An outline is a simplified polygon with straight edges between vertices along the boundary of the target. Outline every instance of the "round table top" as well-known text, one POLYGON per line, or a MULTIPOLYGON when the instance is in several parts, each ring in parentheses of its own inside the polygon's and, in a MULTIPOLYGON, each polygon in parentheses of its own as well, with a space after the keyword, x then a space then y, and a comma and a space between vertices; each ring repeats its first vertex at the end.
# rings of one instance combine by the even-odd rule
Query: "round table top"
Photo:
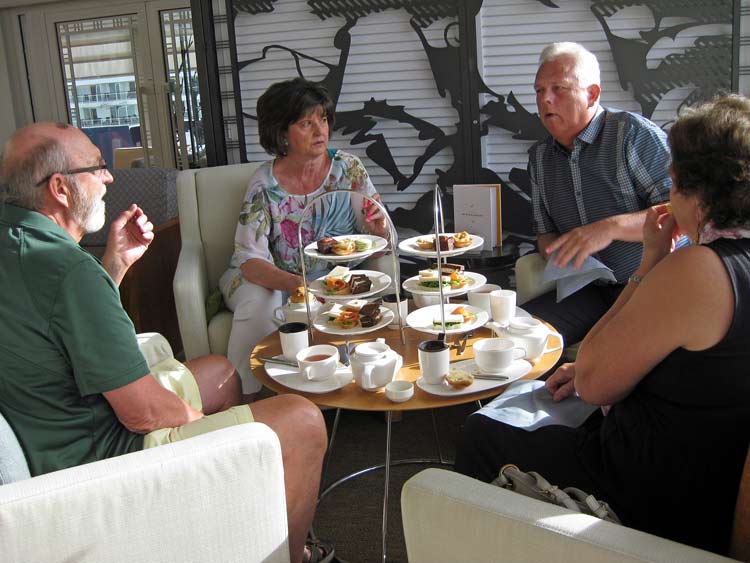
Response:
MULTIPOLYGON (((415 384, 415 393, 411 399, 402 403, 394 403, 386 397, 383 389, 373 392, 363 390, 353 380, 342 388, 328 393, 306 393, 286 387, 267 375, 260 357, 272 357, 282 353, 278 332, 273 332, 255 347, 250 358, 251 369, 258 380, 264 385, 278 393, 295 393, 306 397, 316 404, 353 410, 378 411, 407 411, 456 405, 496 396, 503 392, 508 383, 480 392, 449 396, 435 395, 424 391, 415 384)), ((436 338, 408 327, 403 330, 406 344, 402 344, 399 331, 386 328, 348 339, 352 343, 373 341, 377 338, 384 338, 389 346, 403 356, 403 366, 395 378, 415 382, 421 375, 419 366, 417 345, 422 341, 436 338)), ((556 364, 562 353, 561 349, 545 354, 532 365, 532 370, 521 379, 535 379, 544 374, 556 364)), ((454 346, 450 353, 451 361, 455 361, 473 358, 473 342, 479 339, 491 337, 492 333, 488 328, 481 328, 469 337, 465 350, 460 355, 454 346)), ((345 343, 344 337, 315 332, 313 344, 329 343, 336 345, 345 343)), ((559 343, 556 336, 552 335, 549 344, 553 346, 559 343)), ((449 342, 457 342, 455 337, 449 337, 449 342)))

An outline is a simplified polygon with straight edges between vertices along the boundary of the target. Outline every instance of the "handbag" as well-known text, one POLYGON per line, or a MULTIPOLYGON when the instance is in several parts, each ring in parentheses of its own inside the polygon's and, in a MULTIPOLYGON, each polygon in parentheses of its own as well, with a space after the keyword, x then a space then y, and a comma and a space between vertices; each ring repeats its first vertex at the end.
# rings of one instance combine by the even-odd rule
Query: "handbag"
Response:
POLYGON ((613 523, 621 524, 620 519, 607 503, 596 499, 594 496, 574 487, 568 487, 563 489, 551 484, 538 473, 533 471, 527 472, 522 471, 516 466, 512 464, 506 464, 500 470, 497 478, 493 480, 492 484, 521 494, 528 497, 563 507, 575 512, 588 514, 613 523))

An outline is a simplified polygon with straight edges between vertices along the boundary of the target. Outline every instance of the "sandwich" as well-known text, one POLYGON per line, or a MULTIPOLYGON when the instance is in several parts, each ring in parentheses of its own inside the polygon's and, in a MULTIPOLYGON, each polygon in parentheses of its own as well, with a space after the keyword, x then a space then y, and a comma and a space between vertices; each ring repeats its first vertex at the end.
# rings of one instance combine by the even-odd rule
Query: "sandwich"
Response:
POLYGON ((351 293, 349 284, 347 279, 349 270, 349 267, 337 266, 324 278, 323 283, 326 293, 330 295, 343 295, 351 293))
MULTIPOLYGON (((464 322, 464 317, 459 314, 449 314, 447 313, 444 315, 445 319, 445 329, 449 330, 458 328, 462 326, 464 322)), ((433 320, 433 327, 438 329, 442 329, 443 327, 441 320, 440 315, 436 315, 433 320)))
POLYGON ((454 272, 464 272, 464 266, 460 264, 450 263, 445 263, 439 267, 437 262, 432 262, 430 267, 432 270, 436 270, 440 269, 444 275, 449 275, 454 272))
POLYGON ((335 304, 327 313, 328 317, 328 321, 330 324, 334 324, 342 328, 348 329, 357 327, 359 325, 360 317, 359 312, 356 311, 346 310, 339 304, 335 304))
POLYGON ((368 303, 365 299, 352 299, 344 304, 342 307, 343 310, 356 312, 360 312, 360 309, 368 303))
POLYGON ((440 275, 437 270, 430 269, 419 271, 419 276, 418 287, 426 289, 435 290, 439 289, 439 285, 441 281, 445 289, 450 287, 450 276, 440 275))
MULTIPOLYGON (((445 263, 439 268, 444 278, 448 276, 448 284, 451 289, 459 289, 465 286, 469 281, 464 274, 464 265, 445 263)), ((432 263, 432 270, 437 272, 438 268, 437 263, 432 263)), ((438 288, 436 284, 434 288, 438 288)))

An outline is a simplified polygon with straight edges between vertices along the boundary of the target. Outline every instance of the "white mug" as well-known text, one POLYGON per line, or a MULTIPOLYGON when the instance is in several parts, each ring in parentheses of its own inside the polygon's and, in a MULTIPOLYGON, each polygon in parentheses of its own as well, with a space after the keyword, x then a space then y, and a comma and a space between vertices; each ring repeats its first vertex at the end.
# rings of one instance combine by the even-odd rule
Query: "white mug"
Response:
POLYGON ((282 354, 287 360, 294 361, 298 352, 304 348, 309 347, 307 324, 300 322, 285 323, 279 327, 279 335, 281 343, 282 354))
POLYGON ((399 323, 399 313, 405 327, 406 325, 405 320, 408 314, 408 301, 402 292, 400 303, 397 304, 396 299, 396 294, 390 294, 384 295, 382 299, 383 305, 394 313, 394 319, 392 323, 387 326, 390 329, 396 330, 400 328, 399 323))
POLYGON ((421 308, 434 305, 439 305, 441 301, 439 293, 435 295, 426 295, 413 293, 412 296, 416 308, 421 308))
POLYGON ((437 384, 441 383, 449 372, 450 348, 444 341, 438 340, 429 340, 421 342, 418 346, 418 351, 419 363, 422 376, 425 382, 429 384, 437 384))
POLYGON ((475 362, 480 371, 487 374, 498 373, 509 367, 513 361, 524 357, 526 349, 516 346, 512 340, 501 338, 487 338, 478 340, 473 344, 474 358, 475 362))
POLYGON ((337 347, 330 345, 324 344, 311 346, 304 348, 297 353, 296 358, 300 371, 305 379, 319 381, 328 379, 334 376, 339 363, 339 353, 337 347))
POLYGON ((492 321, 492 312, 490 302, 490 292, 497 290, 502 290, 501 286, 494 284, 485 284, 468 292, 468 300, 470 305, 480 308, 486 311, 492 321))
POLYGON ((516 292, 512 290, 495 290, 490 292, 490 302, 492 317, 493 321, 502 325, 507 325, 511 318, 515 317, 516 303, 516 292))

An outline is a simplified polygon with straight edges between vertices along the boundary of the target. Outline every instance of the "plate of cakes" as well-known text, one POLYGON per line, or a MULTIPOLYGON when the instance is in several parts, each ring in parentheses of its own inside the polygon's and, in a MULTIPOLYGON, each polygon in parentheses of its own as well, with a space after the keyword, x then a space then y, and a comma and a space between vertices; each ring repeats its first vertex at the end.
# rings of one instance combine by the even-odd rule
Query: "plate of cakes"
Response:
MULTIPOLYGON (((438 239, 441 257, 449 257, 459 255, 465 252, 483 247, 484 239, 477 235, 472 235, 465 231, 455 233, 445 233, 438 235, 438 239)), ((400 242, 398 246, 402 252, 413 255, 427 257, 436 257, 437 253, 434 234, 429 234, 409 238, 400 242)))
POLYGON ((349 261, 365 258, 374 253, 385 249, 387 243, 386 239, 375 235, 361 234, 332 237, 326 237, 308 244, 304 249, 305 255, 318 259, 332 261, 349 261))
POLYGON ((445 263, 439 268, 434 261, 429 269, 419 271, 419 274, 408 279, 403 283, 403 288, 413 294, 432 295, 438 293, 442 283, 444 296, 451 296, 460 295, 486 284, 487 280, 482 274, 464 271, 464 266, 459 264, 445 263))
POLYGON ((432 334, 460 334, 472 331, 485 325, 489 319, 488 313, 480 308, 468 305, 447 304, 423 307, 412 312, 406 317, 406 324, 416 330, 432 334), (443 330, 440 306, 444 307, 445 330, 443 330))
POLYGON ((311 293, 327 300, 349 300, 354 297, 363 298, 371 296, 381 292, 389 287, 392 279, 386 274, 378 271, 368 270, 351 270, 345 266, 336 266, 325 276, 309 283, 309 288, 311 293))
POLYGON ((351 299, 343 303, 336 303, 329 309, 317 315, 313 321, 313 327, 323 333, 348 336, 363 334, 377 330, 386 326, 394 321, 394 312, 382 306, 379 302, 368 302, 363 299, 351 299))

